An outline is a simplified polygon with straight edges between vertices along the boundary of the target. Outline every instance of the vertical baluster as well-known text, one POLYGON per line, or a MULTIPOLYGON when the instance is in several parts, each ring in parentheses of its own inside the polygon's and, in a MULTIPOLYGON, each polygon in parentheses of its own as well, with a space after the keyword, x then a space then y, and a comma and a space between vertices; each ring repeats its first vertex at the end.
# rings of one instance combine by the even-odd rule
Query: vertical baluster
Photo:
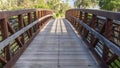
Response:
MULTIPOLYGON (((19 30, 23 28, 24 27, 23 20, 23 16, 22 15, 18 15, 18 18, 19 30)), ((24 40, 24 35, 23 34, 19 37, 22 37, 20 39, 23 44, 25 43, 24 40)))
MULTIPOLYGON (((42 17, 42 13, 41 10, 38 10, 39 15, 37 16, 39 16, 38 19, 42 17)), ((37 28, 38 30, 39 28, 40 23, 38 23, 36 24, 37 28)))
POLYGON ((37 16, 35 11, 34 14, 34 21, 37 20, 37 16))
MULTIPOLYGON (((41 30, 43 26, 43 20, 41 21, 40 30, 41 30)), ((41 17, 43 17, 43 9, 41 12, 41 17)))
MULTIPOLYGON (((35 11, 34 14, 34 21, 37 20, 37 16, 35 11)), ((37 30, 37 25, 35 25, 34 28, 34 32, 38 31, 37 30)))
MULTIPOLYGON (((1 32, 3 40, 7 38, 9 35, 7 21, 8 23, 7 19, 2 19, 1 24, 1 29, 2 27, 1 32)), ((8 45, 4 47, 5 57, 8 62, 10 60, 12 56, 11 57, 10 46, 8 45)))
MULTIPOLYGON (((74 11, 72 11, 72 16, 74 16, 74 11)), ((73 18, 73 23, 72 23, 74 27, 74 22, 75 20, 73 18)))
MULTIPOLYGON (((76 28, 76 29, 79 34, 80 25, 77 21, 76 28)), ((77 18, 79 18, 80 12, 79 14, 79 10, 77 10, 77 18)))
MULTIPOLYGON (((76 20, 75 21, 75 27, 76 31, 77 29, 78 24, 76 20)), ((77 10, 75 10, 75 17, 78 18, 77 14, 77 10)))
MULTIPOLYGON (((45 24, 44 23, 45 19, 41 22, 43 23, 42 28, 43 28, 45 24)), ((45 10, 43 10, 43 16, 45 16, 45 10)))
MULTIPOLYGON (((97 20, 97 16, 93 14, 92 17, 90 26, 94 29, 95 29, 95 27, 97 20)), ((90 41, 91 45, 95 40, 94 36, 91 34, 91 43, 90 41)))
MULTIPOLYGON (((38 23, 37 25, 37 29, 40 29, 40 25, 42 24, 38 23)), ((38 18, 42 18, 41 17, 41 13, 42 15, 41 10, 37 11, 40 13, 39 15, 40 17, 38 18)))
MULTIPOLYGON (((82 21, 83 19, 83 12, 81 10, 80 13, 79 19, 82 21)), ((80 25, 81 26, 79 32, 80 35, 82 32, 83 27, 80 25)))
POLYGON ((79 19, 82 20, 82 14, 83 14, 80 10, 80 14, 79 19))
MULTIPOLYGON (((87 24, 88 20, 88 13, 84 13, 84 17, 83 22, 87 24)), ((85 37, 86 29, 82 27, 82 34, 85 39, 85 37)))
MULTIPOLYGON (((97 16, 93 14, 92 17, 90 24, 90 26, 94 29, 95 29, 95 25, 97 21, 97 16)), ((92 34, 91 37, 91 43, 94 39, 94 36, 92 34)), ((85 37, 87 37, 89 32, 90 31, 86 31, 85 37)))
MULTIPOLYGON (((105 37, 109 40, 110 40, 112 32, 112 20, 111 19, 107 19, 106 23, 105 24, 105 37)), ((109 52, 109 48, 105 45, 103 47, 103 57, 102 55, 103 60, 105 60, 106 61, 109 56, 108 57, 109 52)))
MULTIPOLYGON (((25 19, 23 18, 23 23, 25 27, 29 24, 28 21, 26 22, 25 19), (27 24, 26 24, 27 23, 27 24)), ((27 34, 28 38, 31 38, 31 36, 29 30, 26 31, 26 34, 27 34)), ((27 15, 27 20, 28 20, 28 15, 27 15)), ((26 16, 26 13, 25 16, 26 16)))
MULTIPOLYGON (((15 32, 15 31, 11 25, 9 24, 11 23, 7 23, 8 25, 8 29, 11 34, 14 34, 15 32)), ((19 47, 22 47, 23 43, 21 41, 19 37, 18 37, 14 40, 18 43, 19 47)))
MULTIPOLYGON (((32 14, 30 13, 28 13, 28 24, 31 24, 32 22, 32 14)), ((32 36, 32 28, 29 29, 30 36, 32 36)))
MULTIPOLYGON (((6 64, 7 62, 7 60, 1 56, 0 57, 0 62, 1 60, 2 64, 6 64)), ((2 26, 3 22, 2 24, 3 20, 0 20, 0 24, 1 28, 2 28, 3 24, 2 26)), ((3 29, 1 29, 1 34, 2 32, 3 29)))
MULTIPOLYGON (((94 38, 93 39, 91 42, 91 44, 94 48, 95 47, 97 43, 99 40, 100 39, 94 38)), ((102 34, 104 33, 105 29, 105 25, 104 23, 99 33, 102 34)), ((97 23, 98 23, 98 22, 97 21, 97 23)), ((93 28, 94 28, 94 27, 93 26, 93 28)))
POLYGON ((42 17, 41 16, 41 13, 39 9, 38 11, 38 18, 42 17))
MULTIPOLYGON (((78 23, 79 27, 79 30, 78 31, 80 35, 82 31, 82 26, 79 24, 78 23)), ((79 19, 82 20, 82 14, 83 14, 80 10, 79 12, 79 19)))
MULTIPOLYGON (((75 28, 75 19, 73 19, 73 25, 75 28)), ((75 11, 73 11, 73 16, 75 16, 75 11)))

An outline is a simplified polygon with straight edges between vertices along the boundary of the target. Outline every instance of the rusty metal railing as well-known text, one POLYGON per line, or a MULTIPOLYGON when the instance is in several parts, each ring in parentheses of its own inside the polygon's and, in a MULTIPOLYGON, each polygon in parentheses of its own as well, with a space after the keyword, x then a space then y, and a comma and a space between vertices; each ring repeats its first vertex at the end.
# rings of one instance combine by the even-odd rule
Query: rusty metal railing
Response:
POLYGON ((52 11, 44 9, 28 9, 26 10, 9 11, 6 11, 0 12, 0 67, 8 68, 12 67, 20 56, 28 46, 33 39, 36 35, 44 26, 47 22, 48 20, 52 18, 52 11))
POLYGON ((120 68, 120 13, 114 12, 104 11, 98 10, 82 9, 71 9, 66 12, 66 20, 67 18, 74 27, 78 33, 83 39, 86 43, 93 54, 101 66, 103 68, 120 68))

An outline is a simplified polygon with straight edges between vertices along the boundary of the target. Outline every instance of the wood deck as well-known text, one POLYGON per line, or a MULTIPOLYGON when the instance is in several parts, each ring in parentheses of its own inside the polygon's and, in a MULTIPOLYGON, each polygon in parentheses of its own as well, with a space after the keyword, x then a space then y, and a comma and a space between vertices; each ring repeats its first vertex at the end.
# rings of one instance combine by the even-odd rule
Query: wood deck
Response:
POLYGON ((99 68, 99 66, 96 62, 92 56, 92 55, 89 50, 86 46, 86 45, 81 38, 82 37, 79 37, 75 31, 71 26, 67 20, 62 18, 58 18, 60 19, 50 20, 49 22, 44 28, 34 39, 26 50, 16 63, 13 68, 99 68))

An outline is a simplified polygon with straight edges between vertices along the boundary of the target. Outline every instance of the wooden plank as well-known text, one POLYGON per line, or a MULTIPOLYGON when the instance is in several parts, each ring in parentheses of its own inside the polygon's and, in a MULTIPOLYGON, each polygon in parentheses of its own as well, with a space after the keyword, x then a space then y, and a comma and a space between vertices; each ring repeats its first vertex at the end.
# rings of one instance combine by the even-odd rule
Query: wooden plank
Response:
POLYGON ((24 10, 18 10, 6 11, 0 11, 0 19, 6 18, 7 17, 15 16, 26 13, 37 11, 34 9, 26 9, 24 10))
POLYGON ((8 17, 15 16, 27 13, 38 11, 42 11, 42 10, 50 12, 51 15, 53 12, 52 10, 44 9, 25 9, 23 10, 17 10, 5 11, 0 11, 0 19, 3 19, 8 17))

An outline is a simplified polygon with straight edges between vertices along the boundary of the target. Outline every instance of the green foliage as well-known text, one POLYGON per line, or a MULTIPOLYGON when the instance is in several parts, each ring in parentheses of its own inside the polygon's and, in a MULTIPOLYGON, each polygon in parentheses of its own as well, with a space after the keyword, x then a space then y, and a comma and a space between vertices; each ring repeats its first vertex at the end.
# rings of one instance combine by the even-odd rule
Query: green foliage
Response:
POLYGON ((75 0, 74 2, 74 6, 78 8, 83 8, 81 9, 86 8, 93 7, 97 4, 97 0, 75 0))
POLYGON ((119 11, 120 11, 120 7, 119 9, 120 4, 120 0, 100 0, 99 3, 100 8, 106 10, 119 11))
POLYGON ((89 8, 90 6, 93 7, 97 4, 99 4, 100 9, 114 11, 120 11, 120 7, 119 9, 120 4, 120 0, 75 0, 74 2, 74 6, 78 8, 89 8))
POLYGON ((68 5, 69 4, 61 0, 0 0, 0 5, 1 3, 0 8, 0 10, 14 10, 23 9, 27 9, 31 8, 29 9, 33 8, 37 9, 35 8, 42 8, 49 9, 53 10, 56 14, 54 14, 54 17, 60 17, 64 16, 65 11, 71 7, 68 5))
POLYGON ((48 9, 50 7, 47 5, 42 4, 41 4, 34 5, 34 8, 44 8, 48 9))

